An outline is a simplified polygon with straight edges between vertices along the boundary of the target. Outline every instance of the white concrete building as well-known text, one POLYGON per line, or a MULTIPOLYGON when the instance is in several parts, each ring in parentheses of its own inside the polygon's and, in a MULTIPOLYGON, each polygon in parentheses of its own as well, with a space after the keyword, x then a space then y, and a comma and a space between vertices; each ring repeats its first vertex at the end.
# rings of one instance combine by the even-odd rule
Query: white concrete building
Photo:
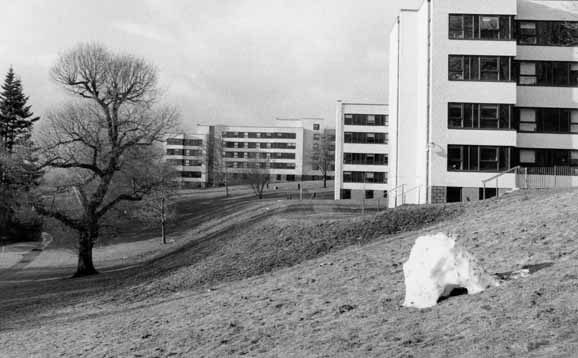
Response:
POLYGON ((165 143, 165 160, 172 165, 178 173, 178 181, 184 187, 200 186, 208 181, 207 164, 205 157, 205 148, 207 136, 203 134, 175 134, 167 137, 165 143))
POLYGON ((478 200, 512 188, 521 183, 519 173, 532 172, 538 167, 552 168, 556 166, 568 168, 567 174, 578 167, 578 50, 578 1, 508 0, 425 0, 419 9, 401 11, 390 36, 390 76, 389 91, 391 139, 389 182, 394 191, 389 200, 392 207, 407 203, 431 203, 478 200), (489 189, 484 193, 481 182, 518 166, 522 167, 488 182, 489 189))
POLYGON ((336 126, 335 173, 335 200, 350 199, 374 199, 387 197, 388 186, 388 158, 389 152, 388 115, 387 106, 382 104, 358 103, 337 101, 336 126))
MULTIPOLYGON (((250 170, 256 169, 270 174, 272 181, 293 181, 321 179, 321 172, 314 166, 314 155, 319 151, 324 138, 334 141, 334 129, 326 128, 322 118, 307 118, 305 119, 277 119, 278 123, 283 125, 270 127, 258 126, 198 125, 196 133, 188 135, 171 135, 166 142, 166 158, 181 174, 183 183, 192 185, 205 186, 218 180, 216 170, 224 170, 230 180, 240 179, 250 170), (222 169, 215 169, 218 165, 214 165, 217 161, 222 162, 222 169)), ((328 176, 333 177, 333 171, 329 171, 328 176)))

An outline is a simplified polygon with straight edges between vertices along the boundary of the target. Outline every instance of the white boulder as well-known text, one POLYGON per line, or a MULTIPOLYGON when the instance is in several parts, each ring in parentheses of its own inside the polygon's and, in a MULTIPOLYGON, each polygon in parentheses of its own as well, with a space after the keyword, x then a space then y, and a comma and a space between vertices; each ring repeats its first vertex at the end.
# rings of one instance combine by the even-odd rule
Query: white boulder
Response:
POLYGON ((476 258, 465 249, 456 243, 454 239, 442 233, 431 236, 422 236, 417 239, 412 249, 408 260, 403 265, 405 280, 406 292, 403 306, 407 307, 424 308, 435 306, 440 297, 447 297, 454 288, 466 288, 468 294, 476 294, 490 287, 499 285, 498 281, 484 270, 476 258))

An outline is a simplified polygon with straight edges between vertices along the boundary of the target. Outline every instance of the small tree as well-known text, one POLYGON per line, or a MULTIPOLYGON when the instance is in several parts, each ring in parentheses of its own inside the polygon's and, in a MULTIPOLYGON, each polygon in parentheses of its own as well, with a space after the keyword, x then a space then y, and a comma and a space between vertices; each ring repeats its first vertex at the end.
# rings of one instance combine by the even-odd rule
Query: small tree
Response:
POLYGON ((175 181, 176 175, 176 171, 168 165, 161 165, 156 167, 157 171, 155 179, 158 183, 157 187, 138 204, 137 209, 133 211, 139 220, 146 223, 153 221, 157 221, 160 227, 162 241, 163 245, 167 243, 167 224, 169 220, 175 216, 175 211, 172 205, 171 205, 179 184, 175 181))
POLYGON ((265 153, 259 152, 253 152, 255 158, 248 158, 251 160, 246 162, 246 167, 243 172, 244 179, 251 188, 258 199, 262 199, 264 191, 267 186, 270 182, 270 163, 265 153))
POLYGON ((177 114, 172 108, 158 106, 157 70, 144 60, 130 55, 113 53, 98 44, 83 44, 60 56, 51 73, 53 80, 79 100, 52 112, 48 117, 48 123, 41 137, 44 166, 66 172, 67 181, 58 185, 65 185, 73 190, 77 199, 77 210, 71 211, 68 205, 49 205, 49 198, 54 198, 54 191, 44 196, 44 200, 34 205, 40 214, 54 218, 78 232, 78 263, 75 276, 83 276, 97 273, 92 260, 92 249, 99 236, 101 223, 109 212, 122 202, 138 202, 152 192, 162 183, 155 174, 155 166, 160 164, 161 148, 156 146, 176 124, 177 114))
POLYGON ((29 98, 24 95, 21 82, 15 75, 12 66, 6 76, 0 95, 0 140, 6 152, 12 153, 15 145, 19 142, 22 143, 29 140, 33 123, 37 121, 40 117, 35 117, 30 110, 31 106, 27 104, 29 98))
POLYGON ((311 155, 311 164, 313 170, 319 170, 323 177, 323 184, 325 189, 327 186, 327 177, 329 172, 334 170, 335 160, 335 136, 328 133, 324 133, 321 137, 317 147, 314 147, 313 151, 311 155))

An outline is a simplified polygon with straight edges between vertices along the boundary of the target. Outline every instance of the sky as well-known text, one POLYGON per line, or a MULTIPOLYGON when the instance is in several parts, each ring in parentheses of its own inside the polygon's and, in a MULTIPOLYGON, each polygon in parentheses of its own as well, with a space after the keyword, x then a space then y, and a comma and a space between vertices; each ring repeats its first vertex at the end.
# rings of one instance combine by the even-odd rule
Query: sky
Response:
POLYGON ((328 126, 334 126, 336 100, 365 100, 380 103, 387 103, 388 37, 399 9, 416 7, 423 0, 123 0, 2 0, 0 4, 0 76, 2 80, 11 65, 21 79, 33 111, 39 116, 71 98, 49 78, 49 70, 60 54, 83 42, 99 42, 114 51, 131 53, 144 58, 157 66, 165 102, 176 106, 180 112, 184 130, 192 131, 197 124, 275 125, 274 118, 324 118, 328 126))

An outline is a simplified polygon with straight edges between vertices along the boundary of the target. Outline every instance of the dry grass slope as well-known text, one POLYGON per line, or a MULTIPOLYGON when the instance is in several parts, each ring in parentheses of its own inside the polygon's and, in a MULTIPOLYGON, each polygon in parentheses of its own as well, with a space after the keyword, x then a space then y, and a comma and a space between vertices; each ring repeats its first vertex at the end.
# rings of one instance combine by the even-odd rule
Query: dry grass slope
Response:
POLYGON ((55 307, 39 316, 12 318, 11 329, 0 333, 0 354, 9 357, 29 356, 168 357, 514 357, 578 357, 578 204, 578 191, 545 191, 531 193, 519 192, 498 200, 444 207, 405 208, 378 216, 353 218, 338 214, 328 217, 312 214, 305 218, 296 214, 281 220, 273 216, 250 227, 239 227, 217 240, 218 244, 195 261, 150 281, 113 291, 100 298, 69 306, 55 307), (454 297, 433 308, 420 311, 400 307, 404 292, 402 266, 417 234, 438 231, 450 233, 479 258, 490 272, 507 272, 527 265, 554 263, 528 277, 513 281, 478 295, 454 297))

